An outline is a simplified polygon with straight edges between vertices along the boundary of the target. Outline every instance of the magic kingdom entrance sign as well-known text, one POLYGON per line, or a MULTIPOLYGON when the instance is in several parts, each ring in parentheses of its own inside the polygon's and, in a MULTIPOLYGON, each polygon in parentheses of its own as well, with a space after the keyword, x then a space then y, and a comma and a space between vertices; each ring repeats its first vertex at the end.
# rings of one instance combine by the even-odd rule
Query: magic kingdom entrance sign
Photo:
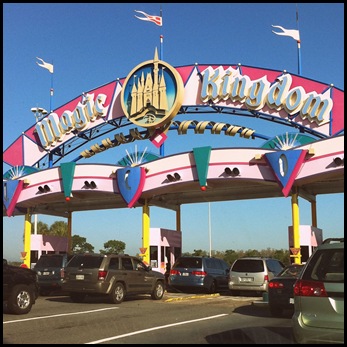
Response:
MULTIPOLYGON (((339 134, 344 128, 344 92, 330 84, 315 81, 280 71, 237 65, 222 66, 218 65, 193 65, 174 68, 166 62, 159 60, 156 52, 154 59, 143 63, 134 68, 128 76, 87 92, 58 108, 25 132, 3 153, 4 162, 11 166, 35 166, 43 157, 55 152, 60 147, 91 129, 115 122, 125 116, 134 124, 147 130, 148 134, 146 138, 158 136, 164 139, 171 123, 185 106, 206 106, 228 108, 238 111, 248 112, 255 117, 265 113, 272 119, 280 119, 290 125, 324 138, 339 134)), ((105 149, 114 145, 114 140, 106 138, 101 146, 105 149)), ((131 133, 137 135, 137 139, 142 139, 138 129, 133 129, 131 133)), ((83 158, 90 156, 90 151, 81 152, 83 158)), ((117 134, 115 140, 124 136, 117 134)))

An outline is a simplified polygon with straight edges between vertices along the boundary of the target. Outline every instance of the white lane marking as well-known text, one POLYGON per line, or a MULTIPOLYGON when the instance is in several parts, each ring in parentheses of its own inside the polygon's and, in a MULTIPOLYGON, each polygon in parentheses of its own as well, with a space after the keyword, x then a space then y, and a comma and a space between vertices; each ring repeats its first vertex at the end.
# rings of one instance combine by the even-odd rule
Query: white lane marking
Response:
POLYGON ((31 318, 23 319, 16 320, 3 322, 3 324, 7 324, 20 322, 27 321, 42 319, 53 318, 57 317, 74 315, 90 313, 94 313, 102 311, 109 310, 117 309, 120 307, 113 307, 109 308, 106 308, 94 310, 79 312, 69 313, 46 316, 36 317, 31 318))
POLYGON ((113 340, 119 339, 125 337, 131 336, 147 332, 171 327, 186 324, 188 324, 200 321, 217 318, 224 316, 226 316, 229 314, 221 314, 219 315, 211 316, 193 320, 185 321, 177 323, 170 324, 153 328, 146 329, 134 332, 116 336, 111 337, 94 341, 86 343, 84 344, 96 344, 113 340))

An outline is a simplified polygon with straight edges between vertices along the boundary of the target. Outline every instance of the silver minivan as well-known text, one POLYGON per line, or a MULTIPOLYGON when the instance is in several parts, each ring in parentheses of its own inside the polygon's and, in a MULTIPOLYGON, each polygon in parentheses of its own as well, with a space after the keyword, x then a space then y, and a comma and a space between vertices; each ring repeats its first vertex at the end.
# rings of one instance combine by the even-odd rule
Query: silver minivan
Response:
POLYGON ((272 258, 254 257, 245 257, 235 260, 230 269, 228 286, 233 295, 238 295, 242 291, 250 291, 258 294, 263 293, 268 291, 268 282, 274 277, 284 268, 284 264, 280 261, 272 258))

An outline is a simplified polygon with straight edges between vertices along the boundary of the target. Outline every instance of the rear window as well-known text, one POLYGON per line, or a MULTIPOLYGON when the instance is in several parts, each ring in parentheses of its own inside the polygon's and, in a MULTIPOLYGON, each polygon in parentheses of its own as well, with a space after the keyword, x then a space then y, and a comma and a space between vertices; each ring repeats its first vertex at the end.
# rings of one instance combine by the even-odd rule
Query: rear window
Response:
POLYGON ((102 261, 104 257, 100 255, 100 256, 77 255, 76 255, 70 260, 69 264, 68 262, 68 267, 75 267, 91 269, 92 268, 100 268, 102 261))
POLYGON ((328 249, 323 250, 317 250, 312 257, 307 266, 303 274, 303 279, 308 280, 315 280, 327 282, 331 282, 344 283, 344 249, 328 249))
POLYGON ((202 268, 202 259, 200 258, 179 258, 174 265, 173 268, 202 268))
POLYGON ((238 259, 240 260, 236 260, 236 261, 232 267, 232 271, 239 272, 263 272, 264 270, 264 265, 263 260, 251 259, 238 259))
POLYGON ((48 256, 41 256, 36 264, 36 267, 54 267, 58 268, 63 266, 63 256, 61 255, 53 255, 53 256, 46 257, 48 256))

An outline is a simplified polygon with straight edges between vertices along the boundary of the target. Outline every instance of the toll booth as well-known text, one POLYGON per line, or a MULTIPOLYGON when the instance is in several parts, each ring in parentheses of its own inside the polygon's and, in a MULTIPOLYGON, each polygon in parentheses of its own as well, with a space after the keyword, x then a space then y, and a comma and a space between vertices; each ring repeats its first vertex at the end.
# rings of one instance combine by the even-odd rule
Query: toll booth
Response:
POLYGON ((31 269, 34 266, 42 254, 61 254, 68 253, 68 237, 55 236, 38 234, 31 234, 31 269))
POLYGON ((171 267, 177 258, 181 256, 182 248, 182 235, 181 231, 172 230, 160 228, 150 228, 150 238, 149 242, 150 246, 150 264, 153 270, 159 271, 164 274, 167 270, 169 271, 171 267))
MULTIPOLYGON (((322 229, 307 225, 300 225, 299 227, 300 241, 301 263, 306 263, 308 259, 312 254, 315 249, 323 242, 323 236, 322 229)), ((293 235, 293 227, 289 225, 288 229, 289 243, 289 248, 290 254, 294 254, 291 249, 294 248, 293 235)), ((291 256, 291 263, 294 263, 294 258, 291 256)))

